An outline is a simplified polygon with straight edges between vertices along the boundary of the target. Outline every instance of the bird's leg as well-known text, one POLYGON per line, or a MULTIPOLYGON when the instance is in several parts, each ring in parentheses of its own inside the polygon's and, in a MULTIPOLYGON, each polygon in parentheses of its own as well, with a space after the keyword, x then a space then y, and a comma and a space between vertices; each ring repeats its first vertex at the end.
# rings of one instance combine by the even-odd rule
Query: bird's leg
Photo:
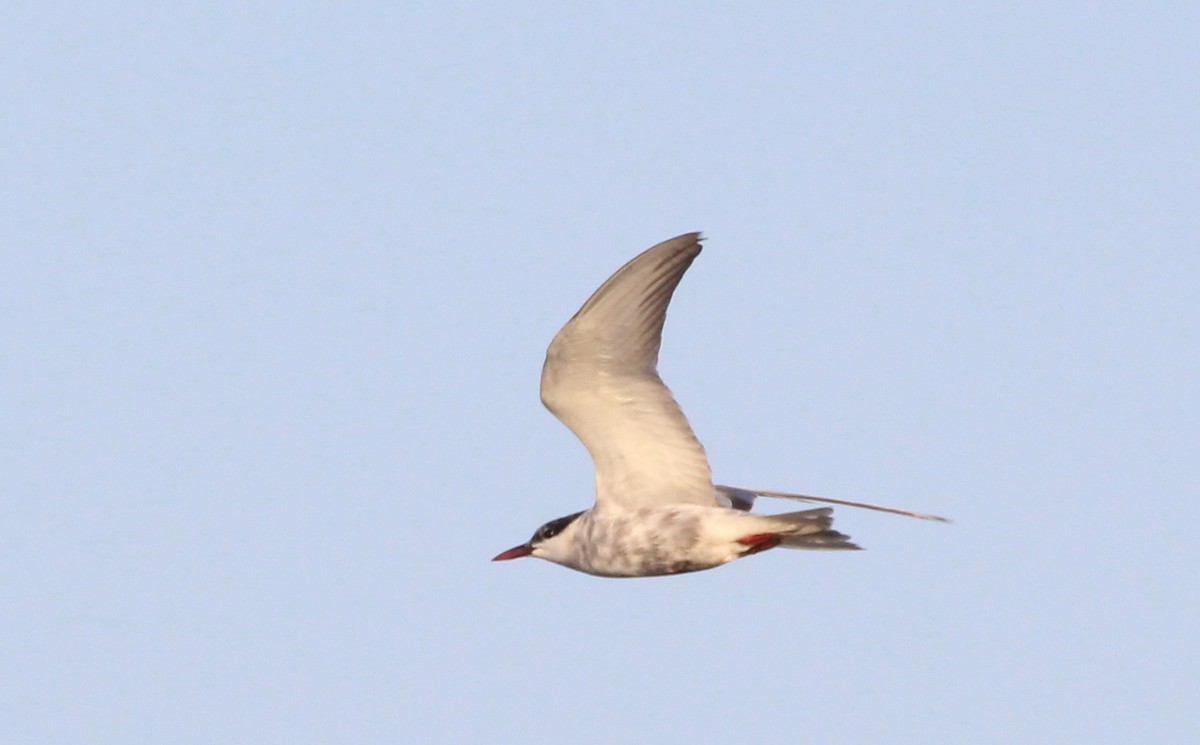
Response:
POLYGON ((736 542, 749 547, 741 555, 746 556, 770 549, 777 546, 781 542, 781 538, 778 534, 772 533, 765 533, 763 534, 754 534, 742 537, 736 542))

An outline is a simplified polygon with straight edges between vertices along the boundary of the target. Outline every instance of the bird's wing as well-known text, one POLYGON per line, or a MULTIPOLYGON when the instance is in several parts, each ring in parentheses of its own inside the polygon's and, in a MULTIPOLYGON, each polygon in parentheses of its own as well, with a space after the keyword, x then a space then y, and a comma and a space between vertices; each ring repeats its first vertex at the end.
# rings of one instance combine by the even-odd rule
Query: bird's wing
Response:
POLYGON ((848 506, 889 513, 921 519, 945 522, 951 522, 948 518, 913 511, 866 503, 822 497, 788 493, 770 490, 748 489, 718 485, 714 487, 717 494, 733 508, 745 511, 750 511, 756 496, 762 496, 814 503, 821 503, 848 506))
POLYGON ((688 233, 661 243, 635 257, 607 280, 557 334, 548 349, 541 380, 541 401, 581 440, 593 458, 596 472, 596 505, 611 504, 632 508, 677 503, 717 505, 710 468, 703 448, 656 369, 667 306, 680 279, 701 250, 699 233, 688 233))

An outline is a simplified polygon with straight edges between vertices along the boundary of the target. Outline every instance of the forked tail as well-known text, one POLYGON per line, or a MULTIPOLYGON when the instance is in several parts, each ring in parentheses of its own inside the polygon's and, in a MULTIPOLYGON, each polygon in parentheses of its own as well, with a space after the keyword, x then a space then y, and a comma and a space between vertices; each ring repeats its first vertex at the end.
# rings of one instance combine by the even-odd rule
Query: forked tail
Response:
POLYGON ((802 511, 768 516, 774 521, 780 521, 776 533, 779 538, 778 546, 787 548, 817 550, 860 550, 860 547, 852 542, 849 536, 832 529, 832 508, 820 508, 802 511))

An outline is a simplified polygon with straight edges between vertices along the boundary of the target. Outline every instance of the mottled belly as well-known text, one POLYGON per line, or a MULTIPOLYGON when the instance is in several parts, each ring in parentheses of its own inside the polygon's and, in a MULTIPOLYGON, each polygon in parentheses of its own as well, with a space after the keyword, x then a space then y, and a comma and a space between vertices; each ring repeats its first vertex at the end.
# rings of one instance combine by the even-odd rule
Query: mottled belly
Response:
POLYGON ((705 554, 699 540, 700 532, 696 516, 674 510, 648 509, 592 521, 583 532, 584 545, 582 570, 599 576, 618 577, 658 576, 692 572, 712 568, 726 562, 722 559, 705 554))

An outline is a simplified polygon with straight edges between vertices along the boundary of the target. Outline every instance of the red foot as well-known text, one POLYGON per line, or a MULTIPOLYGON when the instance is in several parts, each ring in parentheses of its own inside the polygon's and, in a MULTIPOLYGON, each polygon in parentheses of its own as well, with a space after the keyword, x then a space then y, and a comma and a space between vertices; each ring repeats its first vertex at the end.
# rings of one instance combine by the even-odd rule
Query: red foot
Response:
POLYGON ((753 554, 770 549, 778 545, 781 541, 780 535, 771 533, 749 535, 741 538, 737 542, 749 547, 742 555, 744 556, 753 554))

